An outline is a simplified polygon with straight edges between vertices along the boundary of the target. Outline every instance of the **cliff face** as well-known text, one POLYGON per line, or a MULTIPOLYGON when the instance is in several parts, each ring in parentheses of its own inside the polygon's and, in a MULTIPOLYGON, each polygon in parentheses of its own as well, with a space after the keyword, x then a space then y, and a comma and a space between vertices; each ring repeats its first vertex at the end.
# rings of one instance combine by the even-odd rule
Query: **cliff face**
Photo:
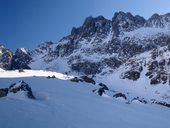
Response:
POLYGON ((0 46, 0 68, 7 70, 10 70, 12 66, 13 53, 8 49, 1 45, 0 46))

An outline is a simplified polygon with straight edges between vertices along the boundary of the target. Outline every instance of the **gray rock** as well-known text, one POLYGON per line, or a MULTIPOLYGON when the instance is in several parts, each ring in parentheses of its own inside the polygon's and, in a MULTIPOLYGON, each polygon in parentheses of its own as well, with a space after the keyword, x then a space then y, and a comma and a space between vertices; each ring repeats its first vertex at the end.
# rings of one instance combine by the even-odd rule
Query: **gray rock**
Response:
POLYGON ((16 93, 20 91, 25 91, 28 98, 32 99, 36 99, 34 95, 33 94, 31 87, 26 83, 24 81, 20 81, 17 83, 13 83, 15 84, 10 85, 9 90, 9 92, 16 93))
POLYGON ((102 83, 99 83, 100 88, 101 87, 105 90, 109 90, 109 88, 107 87, 108 86, 102 83))
POLYGON ((114 95, 112 96, 116 98, 120 97, 124 98, 126 101, 127 98, 125 94, 121 93, 117 93, 114 95))
POLYGON ((13 58, 12 65, 12 69, 30 69, 30 67, 28 65, 31 61, 32 60, 31 55, 26 49, 24 49, 25 51, 24 51, 20 48, 18 49, 17 49, 13 58), (26 51, 26 53, 24 52, 26 51))
POLYGON ((95 74, 101 72, 100 67, 99 69, 99 64, 97 63, 91 62, 85 61, 87 62, 83 62, 75 63, 71 65, 71 69, 80 73, 82 73, 88 75, 95 74))
POLYGON ((94 79, 87 76, 81 76, 80 78, 85 82, 89 83, 96 84, 95 80, 94 79))
POLYGON ((4 97, 7 96, 8 92, 8 88, 3 88, 5 89, 0 89, 0 97, 4 97))
POLYGON ((0 52, 1 50, 0 57, 0 68, 4 69, 5 70, 11 70, 11 66, 12 68, 11 64, 12 65, 13 53, 8 49, 1 45, 0 46, 0 52))

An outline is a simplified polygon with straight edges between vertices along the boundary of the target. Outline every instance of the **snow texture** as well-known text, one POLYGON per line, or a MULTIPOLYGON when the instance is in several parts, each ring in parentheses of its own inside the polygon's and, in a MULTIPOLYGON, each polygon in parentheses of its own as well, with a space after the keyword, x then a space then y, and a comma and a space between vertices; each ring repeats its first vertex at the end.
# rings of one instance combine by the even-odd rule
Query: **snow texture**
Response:
POLYGON ((90 84, 82 83, 75 83, 68 81, 68 77, 59 73, 40 71, 32 71, 30 70, 23 73, 19 73, 16 71, 8 72, 4 71, 0 72, 0 88, 8 87, 12 83, 23 80, 30 85, 37 100, 32 100, 27 98, 21 93, 14 96, 14 94, 9 95, 6 97, 0 98, 0 123, 2 128, 16 128, 20 127, 29 128, 39 128, 37 127, 46 128, 51 128, 55 127, 62 128, 96 128, 94 127, 103 128, 103 127, 110 128, 116 127, 125 128, 141 128, 145 127, 147 128, 151 127, 156 128, 168 127, 170 124, 169 120, 170 116, 170 109, 158 105, 144 104, 135 102, 131 104, 127 104, 121 99, 113 99, 107 95, 103 95, 102 98, 91 91, 96 88, 90 84), (54 75, 55 73, 56 79, 48 79, 42 76, 54 75), (35 75, 40 77, 31 77, 35 75))

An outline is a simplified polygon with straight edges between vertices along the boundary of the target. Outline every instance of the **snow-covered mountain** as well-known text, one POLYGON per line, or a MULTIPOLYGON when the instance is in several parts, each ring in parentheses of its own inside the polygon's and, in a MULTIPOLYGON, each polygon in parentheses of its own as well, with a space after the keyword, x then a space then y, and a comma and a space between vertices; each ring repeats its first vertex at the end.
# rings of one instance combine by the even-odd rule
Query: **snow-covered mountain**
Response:
POLYGON ((111 21, 102 16, 94 17, 87 17, 82 26, 72 29, 71 34, 63 38, 57 43, 49 41, 40 44, 33 50, 29 50, 25 48, 18 48, 14 54, 8 49, 1 45, 0 48, 0 107, 0 123, 3 128, 8 127, 72 127, 105 127, 109 128, 114 126, 119 127, 150 127, 159 128, 169 126, 170 90, 170 14, 161 15, 155 14, 147 20, 140 16, 134 16, 130 13, 116 12, 111 21), (10 119, 10 123, 6 122, 10 119), (12 120, 10 115, 13 115, 12 120))
POLYGON ((56 70, 62 72, 77 72, 81 74, 92 75, 101 73, 107 69, 109 72, 113 72, 123 64, 130 58, 134 56, 148 51, 158 47, 166 46, 170 37, 170 33, 169 24, 170 14, 161 15, 155 14, 147 20, 140 16, 134 16, 130 13, 118 12, 113 15, 112 20, 108 20, 101 16, 95 18, 91 17, 86 18, 86 19, 82 26, 78 28, 73 28, 70 35, 66 36, 57 43, 45 42, 39 45, 36 49, 32 51, 32 60, 28 65, 33 69, 41 69, 56 70))
POLYGON ((28 65, 32 59, 32 58, 29 52, 24 48, 18 48, 15 53, 14 55, 11 50, 7 48, 6 48, 2 45, 0 45, 0 68, 6 70, 22 69, 30 69, 30 67, 28 65))
MULTIPOLYGON (((66 74, 79 75, 77 76, 87 75, 92 76, 95 80, 108 83, 109 88, 114 86, 110 83, 116 84, 115 79, 118 81, 126 80, 124 81, 132 81, 136 85, 140 85, 140 79, 145 79, 146 83, 144 84, 147 86, 153 85, 164 84, 168 86, 170 82, 169 73, 169 64, 170 30, 169 26, 170 22, 170 14, 161 15, 155 14, 147 20, 142 17, 138 15, 134 16, 130 13, 116 12, 111 20, 106 19, 102 16, 95 17, 87 17, 84 22, 82 26, 72 29, 71 34, 65 37, 56 43, 49 41, 40 44, 36 49, 32 50, 28 50, 24 48, 18 48, 14 54, 7 49, 2 46, 1 49, 5 49, 9 53, 11 57, 3 57, 2 55, 8 56, 8 54, 3 54, 5 50, 1 50, 1 58, 6 61, 1 61, 2 64, 0 65, 2 69, 25 69, 48 70, 61 72, 66 74), (105 81, 106 77, 111 78, 109 81, 105 81), (3 64, 7 65, 6 68, 3 64)), ((164 96, 164 93, 159 94, 164 96)), ((123 85, 118 82, 121 85, 123 85)))
POLYGON ((170 17, 169 13, 162 15, 155 14, 147 20, 142 17, 138 15, 134 16, 130 13, 116 12, 111 20, 106 19, 102 16, 95 17, 87 17, 84 22, 82 26, 72 29, 71 34, 61 39, 59 42, 55 43, 48 41, 41 44, 34 50, 30 51, 23 48, 17 49, 14 55, 12 64, 14 64, 9 68, 14 69, 25 68, 54 70, 62 72, 75 72, 88 75, 93 75, 98 74, 102 72, 107 68, 111 72, 118 68, 127 61, 127 60, 135 55, 151 50, 158 47, 167 45, 170 34, 169 26, 170 22, 170 17))

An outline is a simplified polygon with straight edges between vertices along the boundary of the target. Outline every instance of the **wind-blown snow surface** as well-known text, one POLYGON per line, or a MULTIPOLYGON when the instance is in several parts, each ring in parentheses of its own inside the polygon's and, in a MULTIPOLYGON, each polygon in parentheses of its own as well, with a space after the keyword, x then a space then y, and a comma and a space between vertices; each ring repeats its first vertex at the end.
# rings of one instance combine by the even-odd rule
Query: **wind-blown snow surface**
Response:
POLYGON ((105 128, 111 128, 115 127, 124 128, 152 128, 150 127, 157 128, 168 127, 170 124, 169 117, 170 119, 170 109, 157 105, 153 105, 147 104, 147 105, 136 103, 131 104, 127 104, 123 101, 114 99, 108 96, 100 97, 91 91, 97 87, 90 84, 82 83, 74 83, 67 80, 71 77, 67 77, 61 74, 52 72, 34 71, 26 71, 27 77, 25 77, 24 73, 19 73, 16 71, 9 72, 1 71, 0 74, 0 88, 9 87, 10 84, 23 80, 30 85, 37 100, 32 100, 27 98, 23 95, 9 95, 6 97, 0 98, 0 126, 3 128, 17 128, 21 127, 28 128, 105 128), (31 77, 31 73, 38 76, 46 76, 55 74, 56 78, 54 79, 48 79, 44 77, 31 77))

